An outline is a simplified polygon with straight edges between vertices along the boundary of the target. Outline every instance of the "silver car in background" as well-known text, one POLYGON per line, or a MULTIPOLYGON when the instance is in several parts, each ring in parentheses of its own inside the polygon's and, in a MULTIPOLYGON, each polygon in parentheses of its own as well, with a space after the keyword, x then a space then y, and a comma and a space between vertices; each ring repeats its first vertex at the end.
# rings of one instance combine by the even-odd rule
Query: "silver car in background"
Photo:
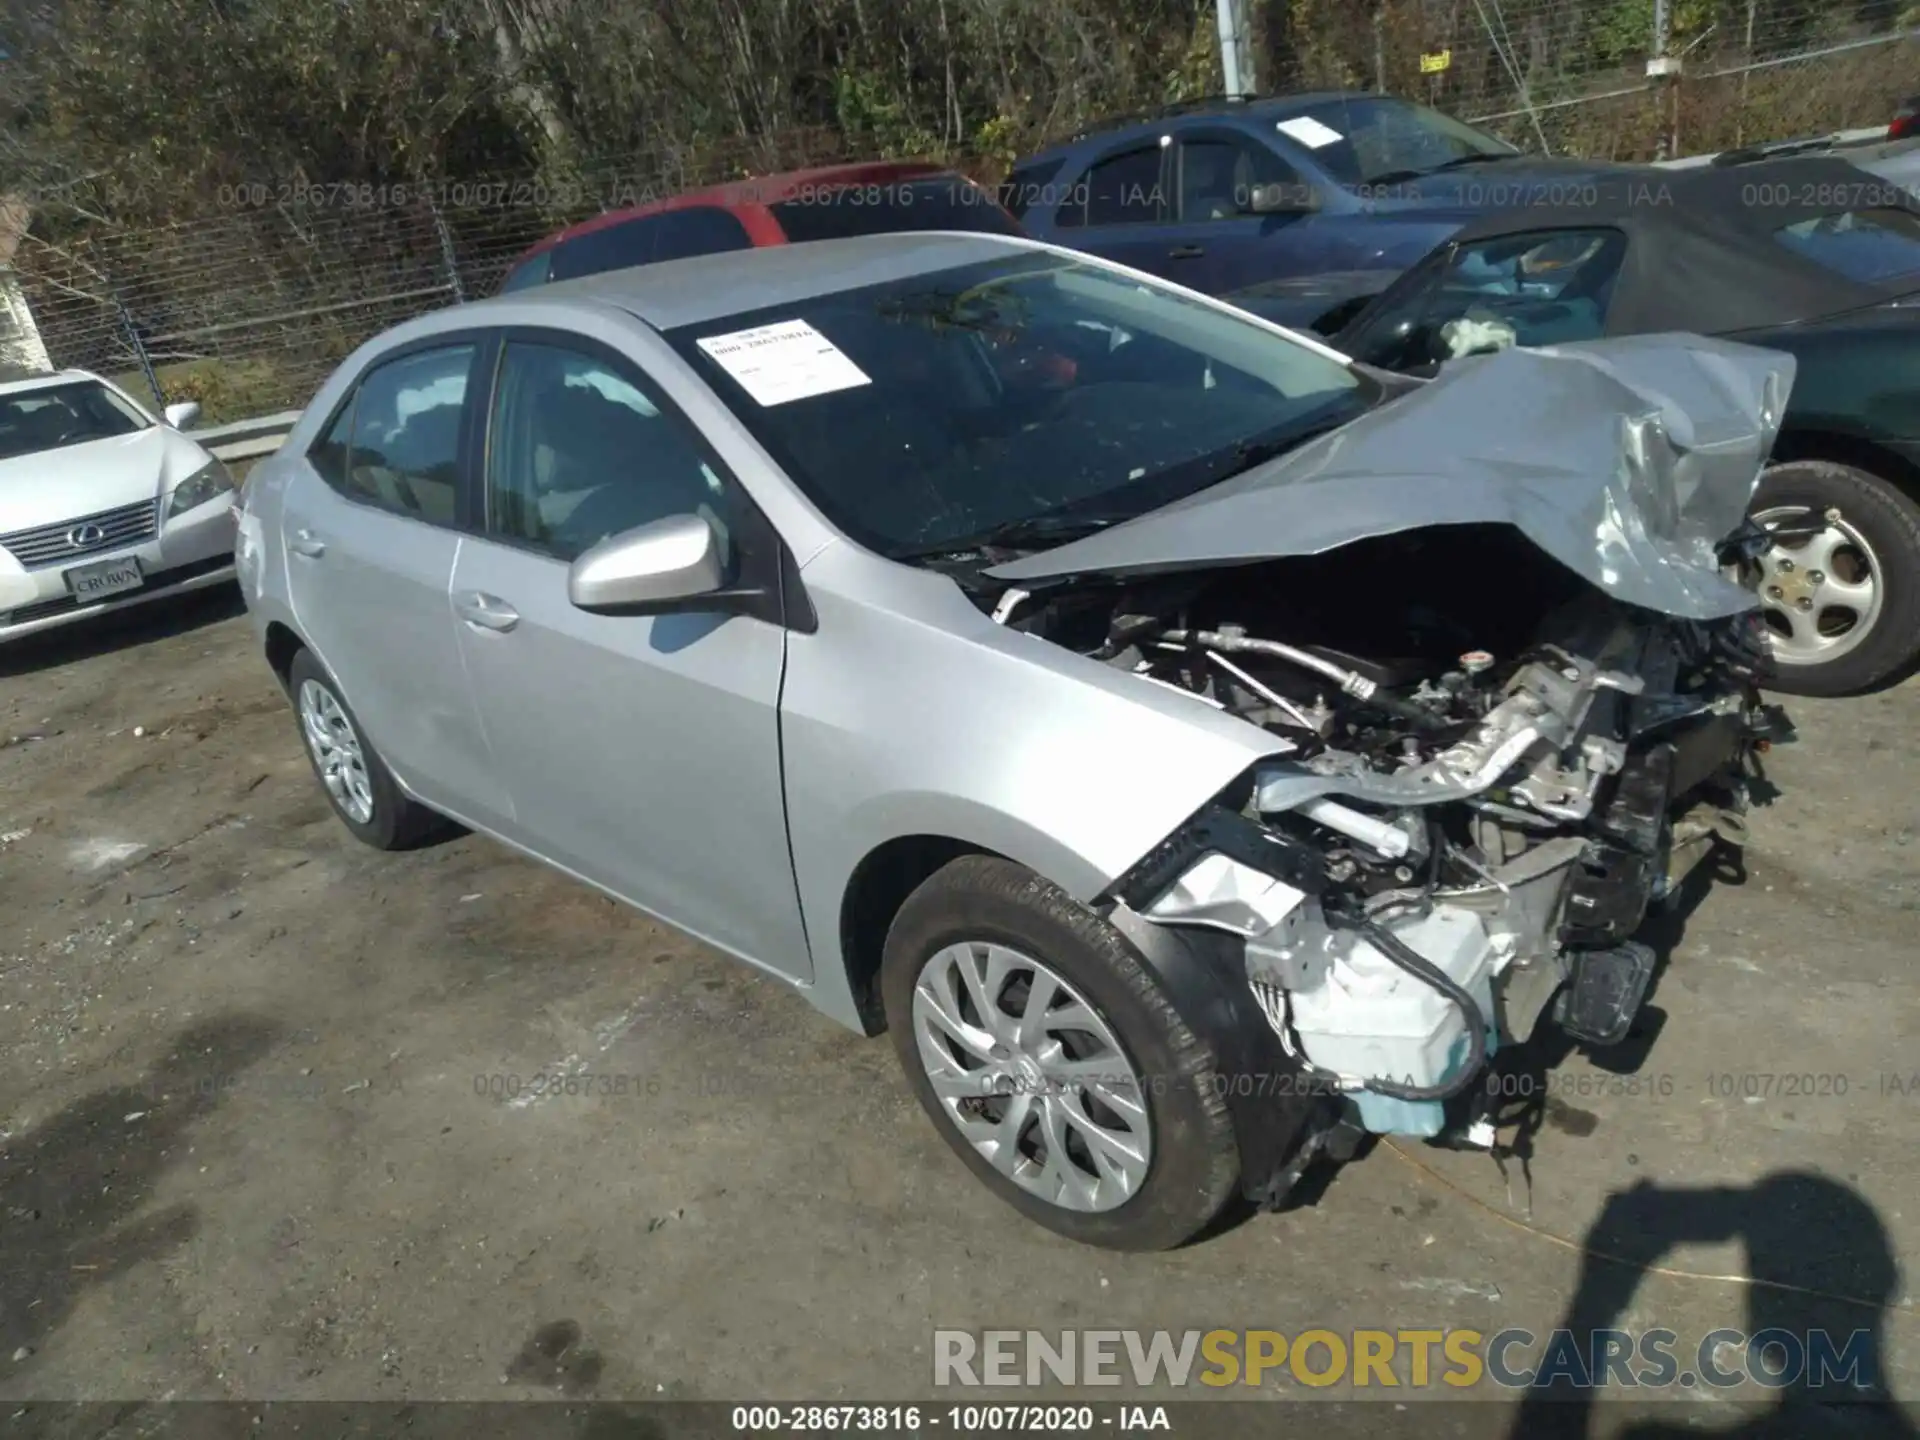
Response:
POLYGON ((363 346, 322 389, 282 451, 253 473, 240 522, 238 569, 264 656, 290 694, 313 766, 346 827, 376 847, 417 844, 449 818, 493 836, 783 979, 843 1025, 891 1033, 910 1085, 955 1152, 999 1196, 1059 1233, 1112 1248, 1170 1247, 1199 1232, 1236 1194, 1276 1205, 1315 1156, 1344 1157, 1365 1132, 1485 1135, 1486 1069, 1546 1018, 1593 1045, 1621 1039, 1645 995, 1656 957, 1634 937, 1643 917, 1739 820, 1764 647, 1751 596, 1720 576, 1793 375, 1790 358, 1686 337, 1490 356, 1425 383, 1372 374, 1313 342, 1139 273, 1020 240, 931 234, 816 243, 612 273, 435 313, 363 346))
POLYGON ((223 463, 179 430, 198 418, 198 404, 172 405, 159 423, 126 393, 97 375, 73 370, 0 382, 0 642, 77 621, 93 615, 232 581, 234 483, 223 463))

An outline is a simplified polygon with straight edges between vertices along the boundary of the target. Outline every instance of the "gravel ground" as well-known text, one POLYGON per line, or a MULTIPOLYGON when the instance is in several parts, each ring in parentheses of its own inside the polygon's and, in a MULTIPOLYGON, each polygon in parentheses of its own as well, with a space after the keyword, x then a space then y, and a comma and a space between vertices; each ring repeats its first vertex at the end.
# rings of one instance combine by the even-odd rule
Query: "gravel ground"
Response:
POLYGON ((227 594, 0 651, 0 1399, 906 1398, 929 1393, 933 1328, 1132 1328, 1663 1325, 1694 1339, 1719 1326, 1873 1327, 1894 1393, 1920 1394, 1920 1330, 1899 1274, 1920 1233, 1920 1059, 1911 968, 1920 912, 1919 684, 1853 702, 1790 702, 1799 737, 1771 757, 1780 797, 1756 814, 1743 872, 1715 886, 1677 929, 1644 1032, 1603 1068, 1575 1053, 1528 1116, 1530 1176, 1469 1153, 1377 1147, 1287 1214, 1256 1217, 1175 1255, 1120 1257, 1074 1247, 1018 1220, 970 1180, 913 1106, 886 1044, 845 1034, 781 987, 476 836, 396 857, 359 847, 334 820, 304 761, 291 716, 227 594), (524 1082, 559 1065, 605 1078, 616 1093, 529 1095, 524 1082), (1583 1260, 1583 1244, 1657 1269, 1583 1260))

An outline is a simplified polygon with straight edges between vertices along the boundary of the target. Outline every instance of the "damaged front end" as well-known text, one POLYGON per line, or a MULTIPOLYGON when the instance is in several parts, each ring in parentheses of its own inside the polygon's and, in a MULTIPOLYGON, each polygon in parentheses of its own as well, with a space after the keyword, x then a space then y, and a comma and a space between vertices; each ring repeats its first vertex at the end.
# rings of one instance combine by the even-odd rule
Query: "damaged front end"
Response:
POLYGON ((1472 1112, 1444 1103, 1470 1090, 1495 1050, 1525 1041, 1545 1015, 1589 1045, 1621 1041, 1645 996, 1656 957, 1634 937, 1651 906, 1672 895, 1718 841, 1740 841, 1750 757, 1766 726, 1755 685, 1765 653, 1751 624, 1653 619, 1603 602, 1569 606, 1508 660, 1477 648, 1416 679, 1231 628, 1133 630, 1134 665, 1289 737, 1294 752, 1260 765, 1120 878, 1109 898, 1155 924, 1209 929, 1238 937, 1247 983, 1291 1062, 1370 1132, 1434 1136, 1472 1112))
MULTIPOLYGON (((1524 479, 1501 501, 1485 474, 1521 468, 1510 452, 1470 484, 1459 456, 1432 463, 1452 481, 1453 509, 1411 526, 1388 512, 1368 532, 1344 499, 1321 544, 1303 541, 1249 562, 1255 541, 1241 528, 1211 566, 1200 562, 1192 513, 1165 532, 1083 542, 1134 560, 1097 575, 1048 554, 995 573, 1040 580, 1049 561, 1062 573, 999 607, 1003 621, 1263 727, 1277 750, 1121 876, 1103 898, 1126 924, 1207 936, 1231 947, 1298 1094, 1314 1094, 1323 1114, 1285 1178, 1336 1123, 1346 1130, 1492 1142, 1477 1084, 1496 1053, 1523 1042, 1547 1019, 1590 1046, 1622 1041, 1645 997, 1657 956, 1636 934, 1719 842, 1740 842, 1749 779, 1768 725, 1757 692, 1769 655, 1757 610, 1721 574, 1783 403, 1792 362, 1756 366, 1753 351, 1690 341, 1702 354, 1653 350, 1650 369, 1668 382, 1738 379, 1728 405, 1681 414, 1623 383, 1623 366, 1539 355, 1491 360, 1521 382, 1562 379, 1581 405, 1559 410, 1565 428, 1612 435, 1612 451, 1561 470, 1586 476, 1555 504, 1545 486, 1524 479)), ((1372 435, 1290 461, 1304 490, 1383 451, 1384 414, 1372 435)), ((1252 519, 1290 485, 1285 474, 1239 487, 1214 517, 1252 519)))

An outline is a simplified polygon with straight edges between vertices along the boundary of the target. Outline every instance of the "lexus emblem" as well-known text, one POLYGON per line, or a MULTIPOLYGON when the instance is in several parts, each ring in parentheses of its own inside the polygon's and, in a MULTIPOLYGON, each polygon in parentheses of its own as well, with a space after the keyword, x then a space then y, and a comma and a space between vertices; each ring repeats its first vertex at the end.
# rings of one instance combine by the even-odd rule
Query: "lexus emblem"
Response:
POLYGON ((73 549, 86 549, 99 545, 106 537, 103 527, 95 523, 89 522, 77 525, 67 532, 66 539, 73 549))

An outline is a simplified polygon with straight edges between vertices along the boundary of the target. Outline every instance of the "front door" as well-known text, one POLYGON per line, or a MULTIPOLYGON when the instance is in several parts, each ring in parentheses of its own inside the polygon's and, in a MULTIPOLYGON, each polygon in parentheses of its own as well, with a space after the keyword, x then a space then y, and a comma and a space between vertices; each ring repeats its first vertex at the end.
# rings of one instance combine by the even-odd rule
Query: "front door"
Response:
POLYGON ((1296 170, 1263 142, 1243 132, 1225 127, 1182 131, 1175 151, 1170 189, 1176 212, 1167 277, 1208 294, 1225 294, 1272 279, 1307 274, 1327 267, 1315 236, 1328 228, 1312 207, 1317 199, 1296 170), (1256 213, 1255 195, 1263 190, 1285 208, 1256 213))
POLYGON ((745 503, 683 418, 656 399, 636 365, 575 337, 515 334, 506 341, 491 402, 481 536, 463 543, 451 582, 459 639, 477 705, 513 799, 512 839, 648 911, 729 951, 798 979, 812 978, 787 843, 778 726, 786 634, 779 625, 748 616, 712 612, 624 618, 582 612, 567 600, 568 564, 598 540, 671 515, 704 512, 725 535, 745 503))

